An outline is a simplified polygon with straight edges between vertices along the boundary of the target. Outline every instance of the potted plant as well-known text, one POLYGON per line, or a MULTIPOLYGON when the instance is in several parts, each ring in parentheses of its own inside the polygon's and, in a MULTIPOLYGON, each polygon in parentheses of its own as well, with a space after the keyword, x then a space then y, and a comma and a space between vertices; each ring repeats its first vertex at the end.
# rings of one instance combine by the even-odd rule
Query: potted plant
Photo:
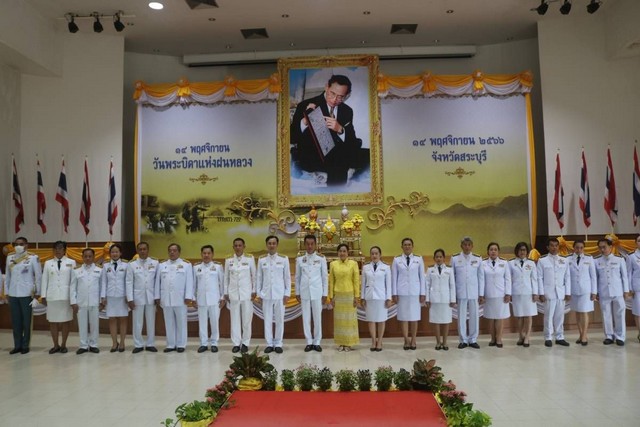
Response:
POLYGON ((262 386, 263 375, 275 369, 269 362, 269 356, 265 355, 260 355, 258 351, 258 346, 254 351, 245 353, 238 356, 234 356, 230 369, 234 371, 236 378, 240 378, 237 387, 240 390, 260 390, 262 386))
POLYGON ((435 365, 436 361, 433 359, 428 361, 423 359, 419 359, 414 362, 411 379, 412 386, 414 390, 425 390, 437 392, 441 389, 443 382, 443 375, 441 372, 441 368, 435 365))
POLYGON ((295 376, 293 371, 288 369, 283 369, 281 372, 281 378, 282 386, 284 391, 293 391, 295 386, 295 376))
POLYGON ((276 389, 278 373, 275 369, 265 373, 263 376, 263 385, 262 390, 269 391, 275 391, 276 389))
POLYGON ((333 375, 330 369, 325 367, 317 372, 316 383, 320 391, 327 391, 331 389, 333 379, 333 375))
POLYGON ((402 368, 397 372, 395 373, 394 382, 397 389, 401 391, 406 391, 411 390, 411 376, 410 372, 403 368, 402 368))
POLYGON ((216 412, 211 405, 204 401, 198 401, 196 400, 190 403, 184 403, 176 408, 175 412, 178 422, 168 417, 164 422, 160 423, 166 427, 171 427, 176 426, 179 421, 182 427, 205 427, 209 425, 216 416, 216 412))
POLYGON ((296 369, 295 376, 295 382, 297 386, 300 391, 312 391, 317 379, 318 367, 307 364, 302 364, 296 369))
POLYGON ((356 374, 357 375, 358 389, 361 391, 370 391, 372 384, 372 373, 367 369, 365 370, 358 370, 356 374))
POLYGON ((338 391, 353 391, 356 387, 357 377, 354 371, 348 369, 344 369, 339 371, 335 374, 335 378, 338 385, 338 391))
POLYGON ((394 373, 393 369, 389 366, 382 366, 378 367, 374 373, 374 378, 377 390, 380 391, 388 391, 391 387, 393 383, 394 379, 394 373))

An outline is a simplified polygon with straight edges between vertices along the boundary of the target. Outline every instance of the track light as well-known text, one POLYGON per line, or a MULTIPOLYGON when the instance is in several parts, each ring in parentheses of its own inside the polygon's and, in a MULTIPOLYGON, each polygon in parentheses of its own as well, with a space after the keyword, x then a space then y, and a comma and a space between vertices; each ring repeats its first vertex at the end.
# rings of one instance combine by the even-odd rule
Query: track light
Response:
POLYGON ((113 18, 114 18, 114 24, 113 22, 114 27, 117 32, 120 32, 124 30, 125 26, 121 21, 120 14, 118 13, 116 13, 113 18))
POLYGON ((591 0, 591 1, 587 6, 587 10, 589 14, 592 14, 596 12, 599 8, 602 2, 598 0, 591 0))
POLYGON ((560 9, 561 14, 566 15, 567 15, 570 13, 572 5, 570 0, 564 0, 564 2, 560 9))
POLYGON ((74 15, 72 14, 66 14, 65 17, 68 21, 68 29, 70 33, 75 33, 79 31, 79 27, 77 25, 74 21, 74 15))
POLYGON ((541 4, 536 8, 532 9, 535 10, 536 10, 539 15, 544 15, 547 11, 549 6, 546 0, 541 0, 541 4))
POLYGON ((93 29, 95 33, 100 33, 103 31, 103 27, 100 21, 100 15, 96 12, 95 11, 92 15, 94 16, 95 20, 95 21, 93 24, 93 29))

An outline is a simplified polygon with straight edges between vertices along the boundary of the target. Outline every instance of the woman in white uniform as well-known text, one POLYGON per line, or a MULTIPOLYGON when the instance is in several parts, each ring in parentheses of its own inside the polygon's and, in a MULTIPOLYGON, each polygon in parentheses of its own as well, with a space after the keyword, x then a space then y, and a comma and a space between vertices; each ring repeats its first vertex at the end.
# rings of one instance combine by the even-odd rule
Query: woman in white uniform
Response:
POLYGON ((530 250, 526 242, 518 242, 515 247, 514 251, 516 256, 509 264, 512 281, 512 302, 513 316, 518 319, 518 328, 519 338, 517 342, 517 346, 530 347, 529 341, 532 324, 532 316, 537 315, 538 287, 537 274, 537 270, 535 262, 526 258, 530 250))
POLYGON ((388 315, 387 310, 392 303, 391 274, 391 267, 381 261, 381 249, 377 246, 373 246, 370 250, 370 256, 371 262, 363 266, 362 272, 361 303, 365 309, 368 326, 372 341, 370 351, 382 352, 382 340, 388 315))
POLYGON ((633 297, 632 304, 632 311, 638 331, 637 339, 640 343, 640 235, 638 235, 635 240, 637 248, 633 253, 628 255, 626 262, 628 274, 630 291, 633 297))
POLYGON ((447 341, 449 326, 452 322, 452 307, 455 306, 456 298, 456 290, 454 278, 454 272, 452 268, 445 265, 445 253, 443 249, 437 249, 434 254, 435 265, 427 269, 425 280, 426 288, 426 304, 429 309, 429 322, 435 324, 436 342, 435 350, 448 350, 447 341))
POLYGON ((482 261, 482 266, 485 285, 484 290, 481 289, 480 296, 485 298, 484 313, 484 317, 489 320, 489 326, 491 337, 489 346, 503 347, 502 338, 503 324, 503 320, 510 317, 509 304, 511 300, 511 275, 509 269, 508 262, 499 256, 500 249, 499 244, 495 242, 491 242, 487 247, 488 258, 482 261))
POLYGON ((126 261, 121 259, 122 247, 118 243, 111 245, 109 252, 110 254, 110 261, 103 264, 103 269, 101 279, 101 306, 106 308, 106 313, 109 319, 109 328, 112 340, 112 345, 110 352, 125 352, 125 339, 127 332, 128 313, 129 309, 126 300, 126 291, 125 287, 127 266, 126 261), (118 326, 120 331, 120 342, 118 342, 118 326))
POLYGON ((597 278, 594 258, 584 253, 584 240, 577 240, 573 243, 574 254, 568 257, 569 262, 571 285, 571 294, 570 307, 576 314, 577 325, 579 330, 579 337, 576 343, 585 346, 588 344, 587 334, 589 322, 589 313, 594 312, 594 304, 597 294, 597 278))

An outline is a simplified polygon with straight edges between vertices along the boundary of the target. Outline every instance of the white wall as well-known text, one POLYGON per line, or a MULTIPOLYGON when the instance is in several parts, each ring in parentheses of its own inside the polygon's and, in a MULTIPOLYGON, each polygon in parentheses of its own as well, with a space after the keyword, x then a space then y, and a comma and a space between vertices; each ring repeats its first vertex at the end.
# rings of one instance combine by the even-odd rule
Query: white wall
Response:
POLYGON ((633 233, 637 231, 632 222, 632 195, 631 191, 634 141, 640 138, 640 79, 640 57, 614 60, 609 58, 606 47, 605 15, 599 13, 584 18, 564 17, 541 20, 538 26, 546 159, 547 168, 548 218, 550 234, 559 234, 560 230, 552 210, 555 155, 559 147, 562 166, 562 178, 565 194, 565 234, 585 234, 585 228, 578 205, 579 191, 579 159, 581 147, 584 146, 587 159, 591 197, 592 224, 589 230, 589 234, 602 234, 611 232, 611 227, 603 206, 607 144, 611 145, 612 157, 617 185, 619 216, 615 233, 633 233))

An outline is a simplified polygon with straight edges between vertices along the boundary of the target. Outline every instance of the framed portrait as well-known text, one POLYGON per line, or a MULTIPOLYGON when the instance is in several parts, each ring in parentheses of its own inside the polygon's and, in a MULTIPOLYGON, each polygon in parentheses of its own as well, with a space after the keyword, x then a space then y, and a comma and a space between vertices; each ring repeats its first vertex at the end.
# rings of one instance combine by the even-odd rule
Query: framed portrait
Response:
POLYGON ((279 60, 278 68, 282 90, 278 103, 278 197, 280 206, 287 207, 379 204, 383 201, 380 114, 379 100, 377 93, 378 57, 373 55, 347 55, 341 56, 288 58, 279 60))

